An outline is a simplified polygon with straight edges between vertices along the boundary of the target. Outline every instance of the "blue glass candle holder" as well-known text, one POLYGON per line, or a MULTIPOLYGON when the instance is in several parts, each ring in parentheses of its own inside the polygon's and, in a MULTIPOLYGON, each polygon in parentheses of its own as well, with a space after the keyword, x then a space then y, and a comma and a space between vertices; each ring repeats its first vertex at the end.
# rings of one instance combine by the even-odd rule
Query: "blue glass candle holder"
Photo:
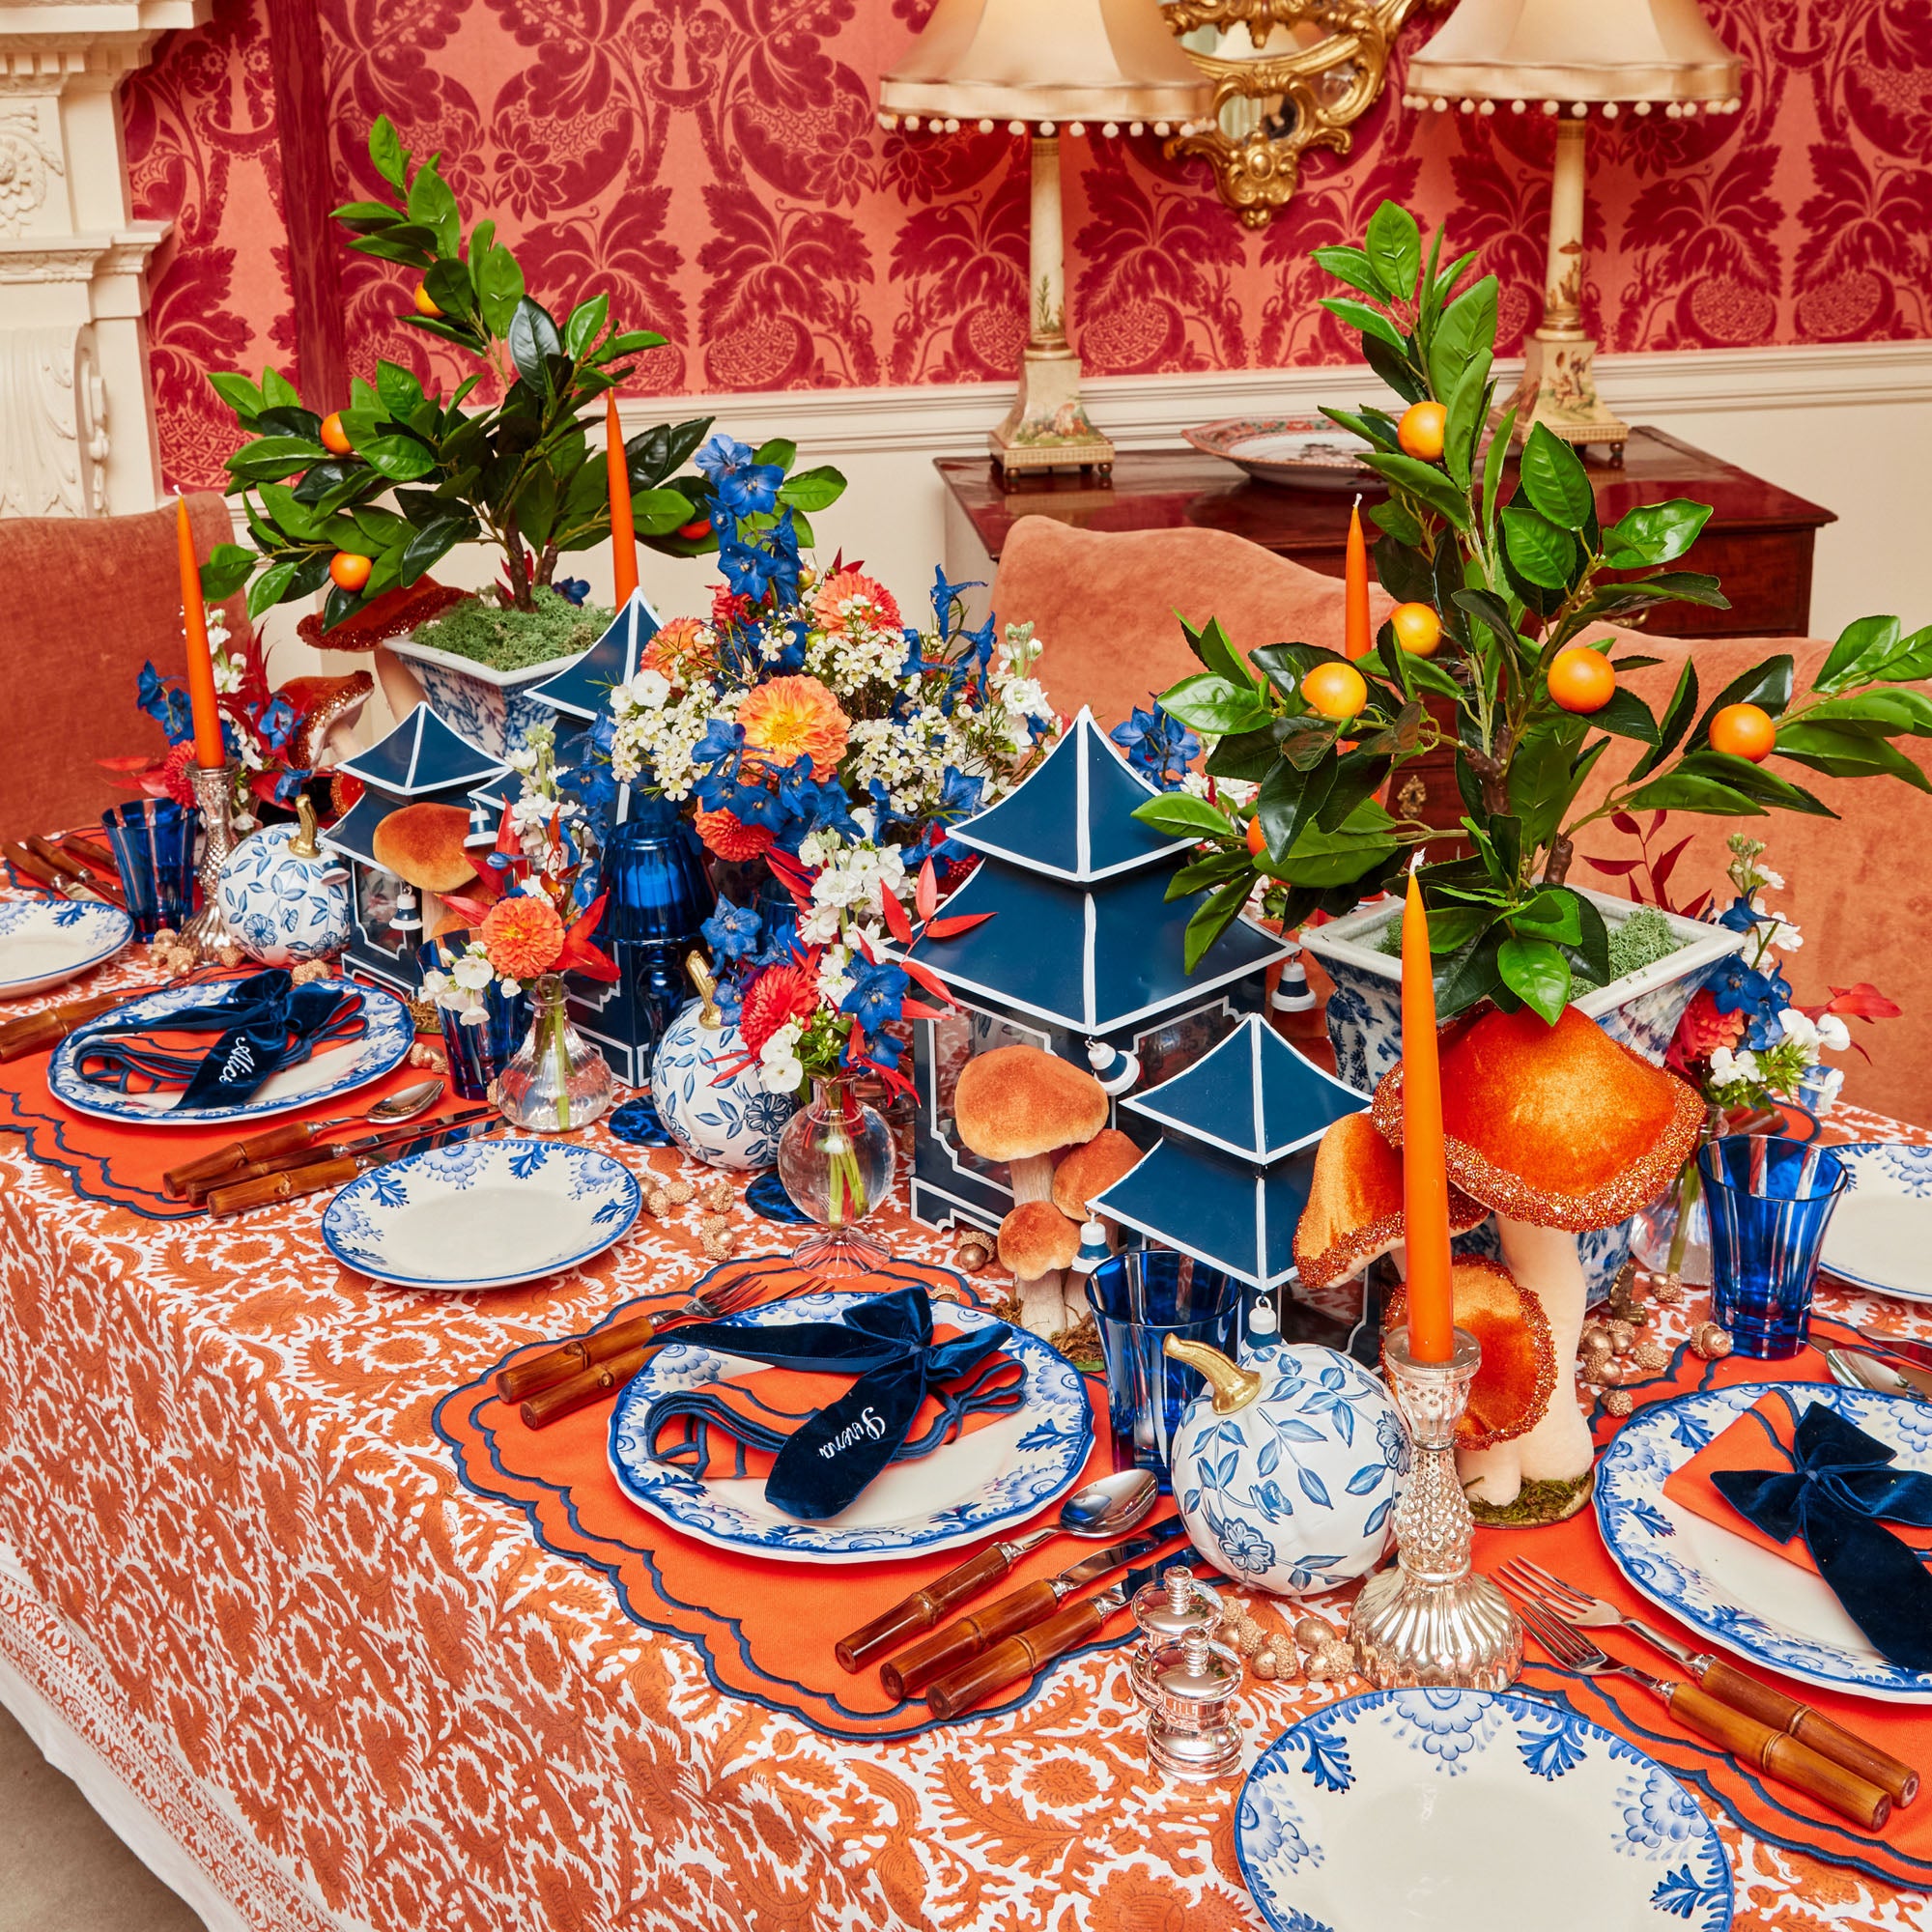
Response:
POLYGON ((1730 1332, 1737 1354, 1775 1361, 1794 1356, 1806 1342, 1811 1300, 1825 1232, 1847 1180, 1843 1164, 1830 1149, 1783 1137, 1731 1135, 1712 1141, 1697 1155, 1710 1215, 1714 1318, 1730 1332))
MULTIPOLYGON (((438 1017, 447 1056, 449 1084, 457 1096, 468 1101, 487 1101, 489 1087, 526 1038, 531 1025, 529 1000, 522 990, 506 995, 497 980, 481 995, 488 1016, 482 1021, 465 1021, 458 1012, 438 1006, 438 1017)), ((443 933, 438 940, 417 948, 417 961, 423 971, 447 971, 449 961, 466 950, 471 935, 466 928, 443 933)))
POLYGON ((644 946, 673 946, 694 942, 714 902, 695 831, 668 800, 633 793, 628 819, 610 833, 601 860, 601 884, 609 895, 599 933, 603 941, 644 946))
POLYGON ((108 809, 100 816, 138 938, 149 941, 163 925, 179 932, 193 912, 196 847, 201 826, 200 811, 171 799, 142 799, 108 809))
POLYGON ((1118 1254, 1094 1269, 1087 1288, 1105 1361, 1115 1468, 1144 1467, 1155 1473, 1163 1493, 1170 1492, 1169 1462, 1173 1437, 1186 1405, 1207 1386, 1199 1371, 1161 1352, 1168 1336, 1205 1343, 1232 1355, 1237 1350, 1241 1286, 1233 1276, 1169 1249, 1140 1248, 1118 1254))

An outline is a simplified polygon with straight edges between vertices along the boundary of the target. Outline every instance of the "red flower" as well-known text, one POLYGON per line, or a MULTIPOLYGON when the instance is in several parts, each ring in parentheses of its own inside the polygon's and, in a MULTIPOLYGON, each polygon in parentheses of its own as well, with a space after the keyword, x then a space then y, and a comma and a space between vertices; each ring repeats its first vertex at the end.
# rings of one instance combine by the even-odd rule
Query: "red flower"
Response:
POLYGON ((764 969, 751 984, 744 997, 739 1029, 747 1051, 754 1058, 761 1054, 764 1046, 780 1028, 794 1020, 807 1022, 820 1004, 813 977, 801 966, 785 963, 764 969))
POLYGON ((733 592, 721 583, 714 588, 713 602, 710 621, 713 629, 721 634, 734 630, 752 611, 753 603, 749 595, 733 592))
POLYGON ((195 759, 195 749, 192 740, 185 740, 171 748, 159 771, 158 782, 161 793, 185 807, 192 808, 196 803, 196 797, 187 774, 195 759))
POLYGON ((1699 989, 1687 1009, 1666 1055, 1666 1065, 1694 1082, 1701 1078, 1701 1070, 1718 1047, 1734 1047, 1747 1028, 1743 1012, 1719 1013, 1710 989, 1699 989))
POLYGON ((744 825, 734 814, 724 810, 698 810, 695 822, 701 841, 720 858, 729 861, 755 859, 772 845, 776 834, 768 827, 744 825))

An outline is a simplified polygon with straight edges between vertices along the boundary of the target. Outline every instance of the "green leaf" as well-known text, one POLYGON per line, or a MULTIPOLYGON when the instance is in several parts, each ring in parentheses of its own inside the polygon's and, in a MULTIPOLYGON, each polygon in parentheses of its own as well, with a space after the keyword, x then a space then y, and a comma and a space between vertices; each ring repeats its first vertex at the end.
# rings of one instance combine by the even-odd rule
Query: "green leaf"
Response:
POLYGON ((506 338, 526 292, 525 278, 513 252, 493 241, 486 248, 472 239, 470 270, 482 319, 494 337, 506 338))
POLYGON ((1483 528, 1487 531, 1494 528, 1498 488, 1516 419, 1517 410, 1512 406, 1505 413, 1492 436, 1486 453, 1483 472, 1481 516, 1483 528))
POLYGON ((260 389, 240 372, 217 372, 209 373, 208 382, 234 412, 244 430, 250 428, 254 419, 268 405, 260 389))
POLYGON ((1571 531, 1581 530, 1594 511, 1594 496, 1587 472, 1572 447, 1540 422, 1535 424, 1523 448, 1520 468, 1520 486, 1529 503, 1551 523, 1571 531))
POLYGON ((1379 299, 1384 293, 1366 253, 1354 247, 1335 246, 1312 250, 1313 261, 1327 272, 1361 294, 1379 299))
MULTIPOLYGON (((1523 838, 1533 849, 1546 844, 1554 834, 1566 800, 1569 774, 1587 729, 1587 720, 1558 713, 1537 718, 1524 732, 1511 759, 1508 776, 1508 796, 1513 812, 1522 821, 1523 838)), ((1501 867, 1502 876, 1514 880, 1516 868, 1513 863, 1501 867)))
POLYGON ((372 127, 369 138, 369 153, 371 160, 380 175, 400 192, 406 187, 410 152, 402 148, 397 132, 387 115, 379 115, 372 127))
POLYGON ((1276 763, 1268 772, 1256 798, 1255 812, 1261 820, 1269 859, 1274 862, 1292 849, 1300 831, 1313 822, 1333 780, 1335 764, 1332 758, 1306 774, 1284 761, 1276 763))
POLYGON ((635 530, 643 535, 663 536, 697 520, 700 511, 679 491, 667 486, 633 494, 633 518, 635 530))
POLYGON ((796 442, 786 439, 772 439, 754 450, 753 460, 756 465, 777 467, 787 470, 797 458, 796 442))
POLYGON ((433 159, 417 171, 408 195, 407 210, 411 222, 430 229, 436 236, 439 254, 454 266, 461 247, 461 213, 453 192, 440 175, 433 159))
POLYGON ((1633 768, 1631 776, 1634 781, 1643 779, 1673 752, 1688 730, 1697 709, 1699 688, 1693 661, 1687 655, 1678 682, 1659 725, 1657 738, 1652 749, 1640 756, 1633 768))
POLYGON ((327 453, 320 443, 303 438, 267 437, 246 443, 227 460, 226 467, 231 473, 243 480, 277 480, 325 458, 327 453))
POLYGON ((1459 489, 1466 491, 1470 482, 1476 438, 1488 413, 1492 358, 1488 351, 1480 348, 1464 368, 1450 404, 1445 426, 1444 461, 1459 489))
POLYGON ((1204 763, 1204 770, 1212 777, 1236 779, 1246 782, 1260 782, 1277 763, 1277 751, 1271 728, 1223 736, 1209 753, 1204 763))
POLYGON ((1200 673, 1182 680, 1161 696, 1160 704, 1170 715, 1191 728, 1220 734, 1236 733, 1264 728, 1271 721, 1271 714, 1245 679, 1240 685, 1210 673, 1200 673))
POLYGON ((840 471, 831 467, 820 467, 786 476, 778 493, 780 502, 810 512, 823 510, 838 499, 846 486, 846 479, 840 471))
POLYGON ((1734 788, 1708 778, 1670 772, 1649 781, 1623 801, 1629 810, 1684 810, 1707 814, 1764 815, 1763 808, 1734 788))
POLYGON ((1379 284, 1389 298, 1406 301, 1413 299, 1421 265, 1421 236, 1414 216, 1394 202, 1384 200, 1368 222, 1365 238, 1366 256, 1379 284))
POLYGON ((1131 813, 1136 819, 1170 837, 1197 838, 1232 837, 1237 830, 1226 813, 1205 800, 1184 792, 1164 792, 1140 804, 1131 813))
POLYGON ((1636 740, 1653 749, 1658 741, 1658 724, 1647 704, 1633 692, 1620 687, 1614 690, 1608 703, 1587 717, 1588 725, 1624 737, 1636 740))
POLYGON ((1354 434, 1375 447, 1392 451, 1399 448, 1398 439, 1393 429, 1384 427, 1386 420, 1378 411, 1356 412, 1321 406, 1321 414, 1354 434))
POLYGON ((1847 696, 1830 698, 1806 708, 1806 721, 1836 722, 1863 724, 1885 735, 1903 733, 1918 736, 1932 736, 1932 698, 1917 690, 1875 687, 1847 696))
POLYGON ((1435 976, 1438 1020, 1450 1020, 1484 998, 1493 998, 1502 984, 1497 967, 1497 953, 1506 934, 1500 925, 1492 923, 1437 966, 1435 976))
POLYGON ((1710 506, 1674 498, 1662 503, 1639 506, 1626 513, 1604 536, 1604 560, 1608 569, 1627 570, 1665 563, 1689 552, 1712 513, 1710 506))
POLYGON ((1405 354, 1392 349, 1384 342, 1374 336, 1365 335, 1361 340, 1364 358, 1377 378, 1406 402, 1429 400, 1427 384, 1410 366, 1405 354))
POLYGON ((264 370, 261 385, 265 407, 299 409, 301 405, 299 395, 292 383, 278 371, 270 367, 264 370))
POLYGON ((511 356, 521 378, 535 387, 548 387, 549 379, 547 357, 562 355, 562 343, 554 320, 540 304, 526 295, 517 304, 505 338, 511 356))
POLYGON ((1842 633, 1814 682, 1816 691, 1838 693, 1854 686, 1873 681, 1899 682, 1932 676, 1932 626, 1904 637, 1897 618, 1873 616, 1857 620, 1842 633))
MULTIPOLYGON (((425 270, 436 261, 433 232, 406 224, 398 224, 384 232, 354 237, 349 244, 352 250, 379 259, 397 263, 419 270, 425 270)), ((429 320, 424 318, 404 318, 408 320, 429 320)))
POLYGON ((1493 915, 1483 906, 1450 904, 1431 908, 1428 913, 1428 928, 1432 954, 1449 954, 1461 950, 1493 923, 1493 915))
POLYGON ((1800 722, 1779 726, 1776 753, 1832 776, 1860 778, 1886 775, 1900 778, 1919 790, 1932 792, 1932 782, 1916 761, 1889 740, 1842 724, 1800 722))
POLYGON ((1613 592, 1638 592, 1648 601, 1681 601, 1718 610, 1729 610, 1731 604, 1719 587, 1719 579, 1704 573, 1659 571, 1632 582, 1608 586, 1613 592))
POLYGON ((437 460, 433 452, 412 438, 402 436, 380 436, 369 440, 355 442, 356 453, 380 474, 394 482, 413 481, 430 473, 436 467, 437 460))
POLYGON ((1370 520, 1400 545, 1412 549, 1423 542, 1423 527, 1406 506, 1391 497, 1369 511, 1370 520))
POLYGON ((1325 834, 1351 820, 1355 812, 1372 799, 1389 775, 1390 758, 1359 750, 1341 756, 1336 767, 1334 780, 1317 813, 1316 823, 1325 834))
POLYGON ((298 568, 297 559, 271 565, 250 583, 247 599, 247 610, 251 620, 258 620, 269 610, 283 600, 298 568))
POLYGON ((1251 880, 1242 876, 1211 894, 1189 921, 1184 935, 1183 961, 1184 971, 1191 976, 1203 957, 1241 911, 1251 890, 1251 880))
POLYGON ((1503 983, 1552 1027, 1569 1002, 1572 980, 1570 963, 1556 945, 1543 939, 1505 938, 1497 949, 1496 967, 1503 983))
POLYGON ((565 352, 575 360, 582 360, 586 352, 601 336, 608 323, 610 300, 608 294, 601 294, 577 306, 569 317, 563 332, 565 352))
POLYGON ((1493 355, 1497 323, 1497 283, 1494 275, 1486 275, 1467 289, 1444 310, 1435 327, 1428 356, 1431 385, 1439 400, 1452 399, 1469 362, 1484 351, 1493 355))
POLYGON ((665 345, 668 339, 658 332, 647 330, 633 330, 614 334, 600 346, 595 358, 600 365, 665 345))
POLYGON ((260 559, 256 552, 235 544, 221 544, 214 547, 208 560, 199 567, 199 580, 204 603, 223 602, 244 583, 260 559))
POLYGON ((1520 935, 1548 939, 1554 943, 1576 946, 1582 942, 1582 922, 1576 894, 1560 888, 1545 888, 1511 916, 1509 923, 1520 935))
POLYGON ((411 371, 391 361, 379 359, 377 366, 377 390, 382 404, 391 415, 399 419, 406 419, 425 399, 421 384, 411 371))
POLYGON ((1444 470, 1406 455, 1376 451, 1364 454, 1362 461, 1393 484, 1414 495, 1461 532, 1471 526, 1466 498, 1444 470))
POLYGON ((1406 344, 1402 334, 1381 311, 1353 298, 1324 298, 1320 305, 1361 332, 1364 338, 1378 340, 1400 354, 1406 351, 1406 344))
POLYGON ((1500 514, 1509 561, 1530 583, 1560 591, 1567 586, 1577 564, 1577 543, 1570 531, 1550 522, 1538 511, 1512 503, 1500 514))
POLYGON ((1209 856, 1194 860, 1177 869, 1170 879, 1164 897, 1164 902, 1172 902, 1211 887, 1220 885, 1238 875, 1253 875, 1253 862, 1244 849, 1237 852, 1218 851, 1209 856))
POLYGON ((1713 779, 1726 784, 1753 801, 1814 816, 1836 817, 1818 798, 1765 767, 1731 754, 1706 750, 1684 756, 1674 769, 1677 774, 1713 779))
POLYGON ((1297 836, 1283 862, 1270 862, 1266 869, 1273 875, 1296 885, 1326 888, 1348 884, 1365 876, 1397 849, 1393 819, 1372 799, 1357 804, 1339 826, 1329 830, 1311 822, 1297 836))
POLYGON ((477 302, 470 275, 465 265, 455 259, 443 258, 433 263, 425 272, 423 282, 426 293, 450 321, 459 323, 471 321, 477 317, 477 302))
POLYGON ((365 201, 345 203, 330 212, 331 218, 339 222, 354 234, 377 232, 396 222, 399 218, 396 210, 388 204, 365 201))

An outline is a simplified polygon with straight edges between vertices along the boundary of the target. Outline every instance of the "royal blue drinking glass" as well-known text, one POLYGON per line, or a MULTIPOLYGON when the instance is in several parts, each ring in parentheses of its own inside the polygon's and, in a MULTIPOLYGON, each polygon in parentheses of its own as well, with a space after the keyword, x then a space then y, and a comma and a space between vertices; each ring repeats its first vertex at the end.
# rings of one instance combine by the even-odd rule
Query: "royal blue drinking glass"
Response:
MULTIPOLYGON (((506 995, 497 980, 481 996, 488 1016, 480 1021, 466 1021, 457 1011, 439 1006, 437 1011, 446 1052, 450 1084, 458 1097, 470 1101, 486 1101, 490 1085, 521 1046, 531 1026, 528 997, 521 990, 506 995)), ((468 948, 471 935, 466 928, 447 932, 416 950, 422 971, 447 971, 449 962, 468 948)))
POLYGON ((1730 1331, 1736 1353, 1761 1359, 1786 1359, 1805 1344, 1811 1300, 1825 1232, 1847 1179, 1843 1164, 1830 1149, 1783 1137, 1735 1135, 1713 1140, 1697 1155, 1710 1213, 1714 1319, 1730 1331))
POLYGON ((179 931, 193 911, 196 846, 201 825, 199 810, 171 799, 142 799, 107 809, 101 818, 137 936, 146 941, 163 926, 179 931))
POLYGON ((651 946, 667 946, 694 942, 714 902, 695 833, 670 801, 633 792, 628 819, 610 833, 602 858, 602 885, 610 895, 599 932, 601 941, 651 946))
POLYGON ((1115 1468, 1145 1467, 1156 1474, 1163 1493, 1170 1492, 1169 1463, 1172 1439, 1185 1406, 1207 1384, 1197 1370, 1161 1352, 1167 1336, 1207 1343, 1233 1356, 1237 1347, 1241 1290, 1239 1282, 1225 1272, 1170 1250, 1144 1248, 1119 1253, 1094 1270, 1086 1293, 1095 1317, 1105 1363, 1115 1468))

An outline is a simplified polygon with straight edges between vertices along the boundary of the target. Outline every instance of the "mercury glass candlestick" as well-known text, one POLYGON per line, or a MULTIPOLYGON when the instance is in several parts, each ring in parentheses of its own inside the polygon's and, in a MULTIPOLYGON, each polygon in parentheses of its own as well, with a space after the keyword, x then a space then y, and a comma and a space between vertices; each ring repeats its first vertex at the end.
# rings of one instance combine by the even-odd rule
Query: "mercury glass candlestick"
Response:
POLYGON ((231 764, 213 767, 191 766, 188 775, 203 824, 203 846, 197 873, 202 902, 200 910, 183 926, 183 939, 193 945, 204 963, 217 958, 223 945, 233 942, 218 900, 222 864, 235 845, 232 817, 235 785, 240 775, 239 765, 231 764))
POLYGON ((1395 1399, 1407 1424, 1414 1462, 1394 1517, 1398 1564, 1367 1579, 1356 1599, 1348 1629, 1361 1670, 1378 1689, 1435 1686, 1500 1690, 1514 1681, 1521 1666, 1522 1637, 1520 1620, 1496 1585, 1469 1569, 1474 1524, 1455 1464, 1454 1437, 1481 1356, 1480 1345, 1471 1334, 1456 1328, 1450 1360, 1420 1363, 1409 1352, 1406 1329, 1396 1328, 1383 1344, 1395 1399))

